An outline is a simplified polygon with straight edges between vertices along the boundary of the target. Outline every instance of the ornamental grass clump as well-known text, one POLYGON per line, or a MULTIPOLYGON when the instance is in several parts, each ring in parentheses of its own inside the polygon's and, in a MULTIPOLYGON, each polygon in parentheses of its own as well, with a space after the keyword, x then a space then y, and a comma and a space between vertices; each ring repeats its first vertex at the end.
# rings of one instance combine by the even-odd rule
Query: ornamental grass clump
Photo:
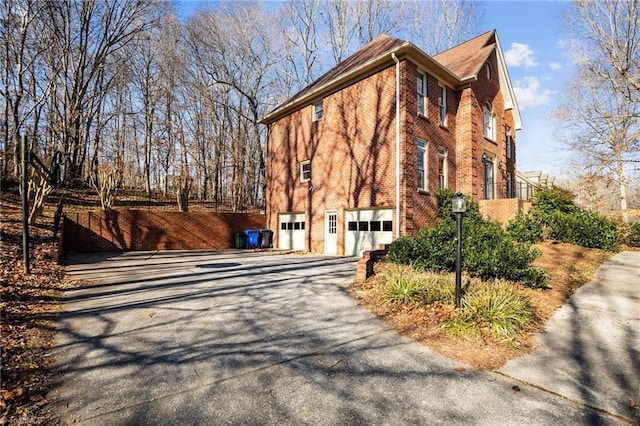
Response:
POLYGON ((474 335, 479 336, 487 334, 499 341, 513 344, 517 341, 516 337, 522 333, 536 318, 536 311, 534 305, 524 291, 515 284, 504 280, 497 280, 487 283, 476 282, 467 289, 463 297, 461 309, 455 311, 453 315, 445 325, 445 330, 452 334, 463 335, 474 335))
POLYGON ((383 297, 386 302, 391 305, 414 304, 430 304, 437 301, 449 301, 453 300, 454 294, 454 285, 453 278, 448 275, 425 272, 421 272, 408 265, 393 265, 387 270, 385 278, 386 282, 383 293, 383 297))

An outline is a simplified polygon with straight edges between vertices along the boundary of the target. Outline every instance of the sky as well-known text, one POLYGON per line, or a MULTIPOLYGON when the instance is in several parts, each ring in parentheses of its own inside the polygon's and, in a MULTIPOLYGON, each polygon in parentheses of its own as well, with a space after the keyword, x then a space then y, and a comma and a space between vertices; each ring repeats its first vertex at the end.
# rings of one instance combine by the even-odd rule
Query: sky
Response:
MULTIPOLYGON (((481 2, 484 13, 484 22, 478 32, 480 34, 496 28, 520 111, 524 129, 517 132, 516 139, 517 170, 522 171, 540 171, 558 179, 568 178, 572 175, 569 163, 569 153, 563 150, 556 138, 555 129, 558 124, 553 118, 553 111, 563 94, 563 87, 574 73, 574 64, 567 51, 567 35, 562 32, 561 12, 571 4, 567 1, 487 0, 481 2)), ((214 2, 187 0, 177 1, 176 9, 179 17, 184 18, 199 7, 205 6, 214 2)))
POLYGON ((559 179, 568 178, 572 175, 569 163, 570 154, 562 149, 556 138, 555 128, 560 125, 553 117, 553 111, 564 94, 564 86, 575 73, 574 63, 569 54, 567 44, 568 36, 562 32, 562 12, 570 3, 563 1, 483 1, 486 30, 496 28, 522 118, 524 130, 517 132, 517 167, 519 171, 541 171, 559 179))

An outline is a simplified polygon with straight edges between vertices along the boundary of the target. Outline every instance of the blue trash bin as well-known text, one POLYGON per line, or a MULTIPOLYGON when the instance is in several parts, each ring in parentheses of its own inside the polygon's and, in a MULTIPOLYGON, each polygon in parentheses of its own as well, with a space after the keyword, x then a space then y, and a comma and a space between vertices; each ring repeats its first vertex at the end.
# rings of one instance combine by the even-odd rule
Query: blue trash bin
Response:
POLYGON ((246 248, 249 249, 254 248, 258 248, 259 246, 259 238, 260 232, 257 230, 245 230, 244 232, 247 238, 246 239, 246 248))

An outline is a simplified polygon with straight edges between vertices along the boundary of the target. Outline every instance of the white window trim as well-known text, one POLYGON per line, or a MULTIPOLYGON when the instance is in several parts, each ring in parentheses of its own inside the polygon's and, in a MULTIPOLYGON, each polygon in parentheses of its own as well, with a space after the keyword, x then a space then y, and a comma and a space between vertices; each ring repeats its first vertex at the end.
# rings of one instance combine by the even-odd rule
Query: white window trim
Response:
MULTIPOLYGON (((423 191, 427 191, 428 185, 428 144, 425 140, 417 139, 416 146, 419 154, 422 150, 423 176, 421 180, 417 162, 416 164, 416 171, 418 179, 417 189, 423 191), (424 146, 420 148, 420 144, 424 144, 424 146)), ((417 156, 415 160, 417 161, 417 156)))
POLYGON ((324 116, 323 99, 319 101, 314 103, 312 109, 312 118, 313 122, 315 122, 321 120, 324 116))
POLYGON ((447 109, 447 87, 443 84, 439 84, 439 98, 438 96, 439 115, 440 125, 447 127, 447 116, 448 118, 447 109))
POLYGON ((513 147, 512 148, 513 142, 513 138, 512 131, 510 127, 507 127, 505 141, 506 139, 506 153, 505 151, 506 158, 511 159, 512 155, 512 151, 513 147))
POLYGON ((417 96, 417 115, 425 117, 427 116, 427 107, 428 85, 428 81, 427 74, 421 71, 418 71, 416 81, 416 85, 419 77, 422 80, 423 92, 418 91, 418 87, 416 88, 417 96))
POLYGON ((309 182, 311 179, 311 161, 309 160, 305 160, 300 163, 300 181, 303 182, 309 182), (305 174, 304 167, 305 165, 309 165, 309 172, 308 170, 309 177, 305 178, 305 174))
MULTIPOLYGON (((439 181, 440 189, 446 189, 447 187, 447 149, 439 146, 438 151, 438 162, 442 161, 443 166, 442 167, 442 178, 439 177, 439 181)), ((439 162, 438 164, 438 172, 439 170, 439 162)))
POLYGON ((493 111, 493 107, 491 103, 487 102, 483 107, 483 133, 484 137, 492 141, 495 141, 495 115, 493 111), (489 122, 487 126, 486 119, 486 114, 489 114, 489 122))

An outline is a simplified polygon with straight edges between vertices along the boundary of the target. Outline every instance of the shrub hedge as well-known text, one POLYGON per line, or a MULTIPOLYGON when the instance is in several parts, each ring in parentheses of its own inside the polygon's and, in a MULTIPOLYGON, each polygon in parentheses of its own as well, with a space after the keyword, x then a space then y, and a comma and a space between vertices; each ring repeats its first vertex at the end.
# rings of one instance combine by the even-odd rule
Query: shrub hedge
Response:
POLYGON ((507 232, 516 240, 523 243, 535 243, 547 238, 591 248, 597 248, 612 251, 618 251, 619 232, 615 222, 597 213, 586 211, 577 207, 573 201, 573 195, 568 191, 554 187, 542 189, 535 194, 532 200, 532 208, 527 214, 520 214, 507 224, 507 232))
MULTIPOLYGON (((543 271, 532 266, 533 261, 540 254, 528 244, 519 243, 497 223, 484 220, 480 214, 477 203, 468 201, 468 211, 463 220, 463 268, 473 276, 486 280, 501 278, 519 282, 535 288, 544 286, 548 278, 543 271)), ((416 236, 400 238, 392 243, 389 250, 389 260, 395 263, 411 265, 419 269, 433 271, 451 271, 455 270, 456 224, 449 213, 452 199, 454 195, 451 191, 443 190, 437 193, 439 210, 441 221, 431 228, 421 229, 416 236)))

